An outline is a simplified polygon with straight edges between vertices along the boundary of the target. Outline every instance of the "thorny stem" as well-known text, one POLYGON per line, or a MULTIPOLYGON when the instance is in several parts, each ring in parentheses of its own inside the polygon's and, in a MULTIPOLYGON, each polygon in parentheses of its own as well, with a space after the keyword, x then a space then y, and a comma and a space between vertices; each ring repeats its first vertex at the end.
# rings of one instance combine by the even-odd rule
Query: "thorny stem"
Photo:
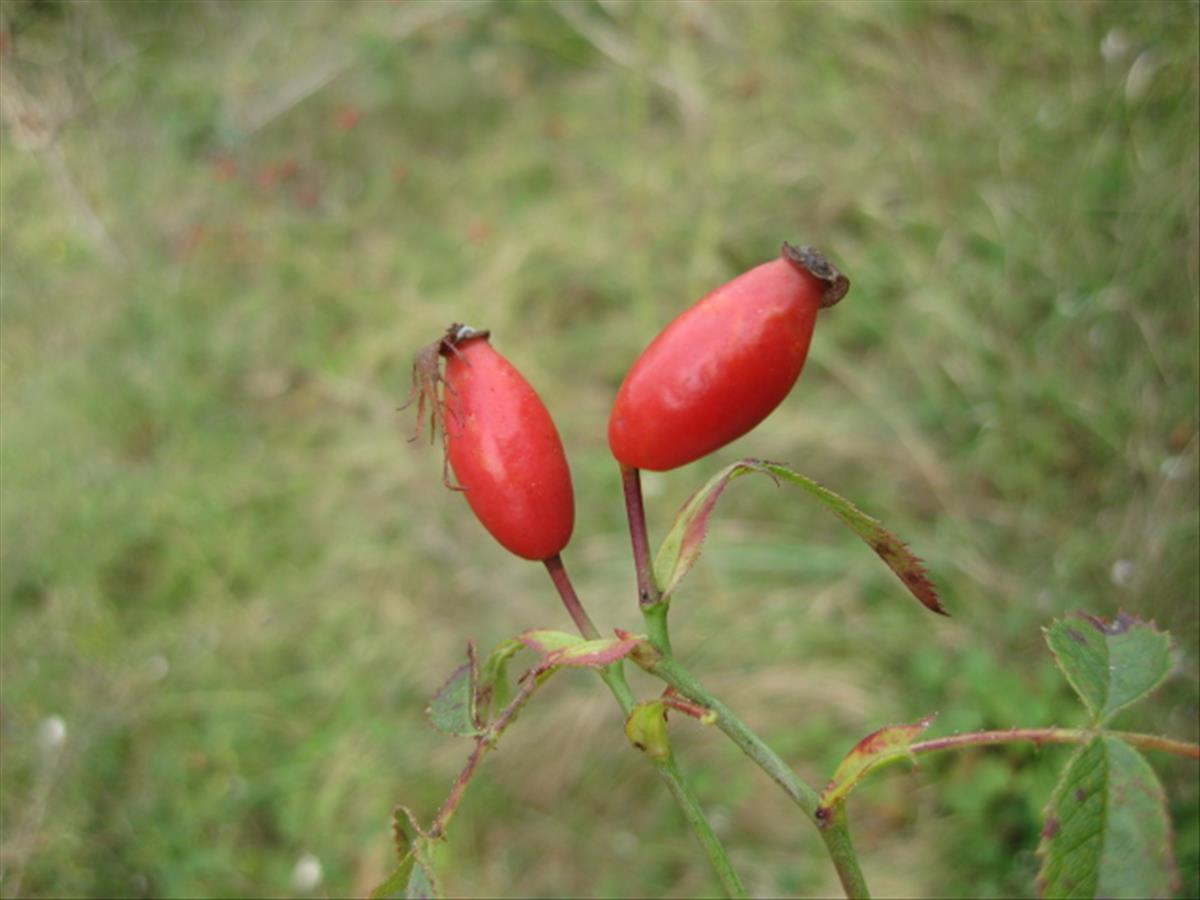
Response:
POLYGON ((629 523, 637 580, 639 604, 644 609, 658 605, 661 601, 661 594, 654 578, 652 561, 649 547, 639 469, 621 464, 621 470, 625 501, 629 523))
MULTIPOLYGON (((685 780, 672 755, 663 759, 646 758, 651 760, 704 851, 711 866, 730 898, 746 898, 747 894, 723 846, 713 830, 698 800, 685 780)), ((581 634, 589 640, 598 638, 599 634, 580 602, 559 555, 544 561, 548 571, 565 605, 581 634)), ((613 694, 624 715, 628 717, 638 703, 625 677, 622 660, 598 669, 598 674, 613 694)), ((483 741, 480 740, 443 810, 450 807, 452 798, 456 807, 466 783, 482 755, 483 741)), ((443 816, 440 812, 434 824, 444 826, 443 816)), ((537 680, 530 679, 526 687, 537 680)))
POLYGON ((598 639, 600 634, 581 603, 567 574, 560 555, 557 554, 543 561, 565 607, 581 634, 588 640, 598 639))
MULTIPOLYGON (((1030 728, 977 732, 940 737, 912 744, 908 749, 914 753, 929 752, 962 747, 993 745, 1020 742, 1031 742, 1039 744, 1075 744, 1086 743, 1101 732, 1078 729, 1030 728)), ((1139 748, 1166 752, 1200 761, 1200 746, 1160 736, 1137 733, 1111 731, 1106 733, 1139 748)))

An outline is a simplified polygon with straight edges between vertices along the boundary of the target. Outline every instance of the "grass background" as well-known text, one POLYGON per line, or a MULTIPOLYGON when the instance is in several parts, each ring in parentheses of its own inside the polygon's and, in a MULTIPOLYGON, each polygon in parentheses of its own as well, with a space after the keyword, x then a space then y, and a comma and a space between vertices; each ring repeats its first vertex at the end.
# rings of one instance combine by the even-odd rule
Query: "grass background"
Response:
MULTIPOLYGON (((543 394, 569 447, 580 515, 566 562, 601 627, 638 626, 618 480, 604 441, 608 407, 625 370, 651 336, 689 302, 793 240, 821 245, 853 279, 850 298, 821 318, 806 374, 789 400, 754 433, 703 462, 647 481, 652 533, 660 535, 689 491, 723 463, 751 454, 788 461, 885 519, 927 559, 954 618, 928 616, 856 540, 799 495, 747 478, 726 496, 705 556, 674 604, 675 645, 687 663, 817 785, 857 739, 878 726, 941 710, 935 731, 1084 721, 1043 646, 1039 626, 1073 608, 1156 617, 1180 644, 1176 677, 1117 724, 1197 740, 1198 535, 1198 13, 1196 3, 655 3, 297 4, 5 2, 2 15, 3 646, 0 888, 6 896, 363 895, 388 869, 392 804, 431 816, 468 750, 426 726, 423 705, 472 635, 484 647, 527 627, 568 625, 540 568, 506 556, 440 482, 437 451, 405 444, 408 359, 453 319, 479 324, 543 394)), ((593 678, 563 674, 525 714, 473 785, 440 860, 452 895, 708 896, 718 889, 665 792, 622 737, 618 712, 593 678)), ((939 756, 877 776, 853 799, 850 816, 868 877, 879 895, 1031 895, 1041 810, 1068 749, 1012 748, 939 756)), ((715 732, 679 722, 676 750, 754 894, 824 895, 837 888, 814 834, 769 782, 715 732)), ((1200 892, 1197 765, 1155 757, 1171 796, 1185 896, 1200 892)))

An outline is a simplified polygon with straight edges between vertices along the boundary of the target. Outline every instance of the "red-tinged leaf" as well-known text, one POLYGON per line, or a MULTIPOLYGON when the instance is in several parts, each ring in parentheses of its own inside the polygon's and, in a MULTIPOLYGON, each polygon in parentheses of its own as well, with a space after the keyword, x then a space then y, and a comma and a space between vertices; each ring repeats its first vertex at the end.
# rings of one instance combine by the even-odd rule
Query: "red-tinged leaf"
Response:
POLYGON ((399 857, 401 861, 412 852, 415 841, 424 834, 411 810, 404 806, 397 806, 393 811, 393 840, 399 857))
POLYGON ((922 604, 936 613, 947 615, 923 564, 900 539, 844 498, 781 464, 753 459, 746 459, 730 465, 716 475, 685 503, 655 559, 655 576, 665 599, 669 597, 699 557, 709 520, 717 502, 729 482, 742 475, 759 472, 796 485, 818 500, 875 551, 922 604))
POLYGON ((624 658, 643 642, 644 638, 633 635, 612 638, 583 641, 575 645, 554 651, 545 656, 539 668, 545 670, 560 667, 603 667, 624 658))
POLYGON ((584 638, 565 632, 547 629, 532 629, 517 635, 516 640, 539 655, 544 656, 555 651, 575 646, 584 643, 584 638))
POLYGON ((877 768, 902 758, 912 758, 909 747, 922 732, 926 730, 936 716, 932 714, 912 724, 893 725, 877 730, 860 741, 841 762, 821 795, 819 809, 829 809, 844 801, 846 797, 860 781, 877 768))
POLYGON ((434 695, 427 710, 428 718, 435 728, 446 734, 460 736, 474 736, 480 733, 481 729, 476 703, 478 680, 478 673, 474 642, 468 642, 468 661, 453 672, 434 695))
POLYGON ((821 502, 879 555, 918 600, 931 611, 948 616, 938 597, 936 590, 921 560, 913 554, 906 544, 888 530, 877 520, 862 511, 849 501, 812 480, 776 463, 764 462, 763 467, 770 473, 803 489, 821 502))
POLYGON ((677 515, 654 560, 654 574, 664 600, 668 599, 698 558, 707 533, 709 520, 716 504, 729 482, 738 477, 755 471, 766 472, 765 468, 756 460, 743 460, 722 469, 688 499, 677 515))

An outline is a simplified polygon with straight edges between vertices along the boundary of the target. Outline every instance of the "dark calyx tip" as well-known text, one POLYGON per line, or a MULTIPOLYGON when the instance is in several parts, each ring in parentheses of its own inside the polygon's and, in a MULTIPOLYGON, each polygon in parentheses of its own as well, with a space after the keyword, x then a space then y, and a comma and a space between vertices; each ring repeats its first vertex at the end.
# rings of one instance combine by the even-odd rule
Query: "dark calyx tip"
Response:
POLYGON ((823 282, 825 286, 820 303, 821 308, 827 308, 835 305, 846 295, 850 287, 850 280, 843 274, 816 248, 809 246, 796 247, 784 241, 781 251, 782 257, 801 270, 823 282))
POLYGON ((447 329, 445 334, 438 343, 442 355, 447 355, 458 346, 466 341, 479 338, 486 339, 490 336, 490 330, 482 330, 460 323, 452 323, 447 329))

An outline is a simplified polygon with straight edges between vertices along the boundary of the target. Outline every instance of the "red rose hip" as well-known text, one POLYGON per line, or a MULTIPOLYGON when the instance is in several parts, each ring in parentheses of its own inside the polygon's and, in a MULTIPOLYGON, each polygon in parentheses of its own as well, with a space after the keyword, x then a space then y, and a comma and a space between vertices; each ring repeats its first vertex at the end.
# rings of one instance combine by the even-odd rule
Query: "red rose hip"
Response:
POLYGON ((838 302, 849 289, 849 281, 814 249, 784 244, 779 258, 756 267, 715 290, 675 318, 647 347, 627 375, 618 393, 609 422, 608 438, 612 453, 622 465, 662 472, 693 462, 749 432, 783 402, 804 366, 818 310, 838 302))
POLYGON ((529 383, 488 341, 488 332, 455 325, 417 361, 417 378, 424 400, 432 401, 435 419, 441 420, 449 464, 475 515, 496 540, 515 555, 538 562, 553 558, 568 544, 574 525, 574 500, 570 473, 560 437, 547 409, 529 383), (430 393, 440 379, 445 387, 440 401, 430 393), (446 358, 444 377, 437 374, 438 355, 446 358))

